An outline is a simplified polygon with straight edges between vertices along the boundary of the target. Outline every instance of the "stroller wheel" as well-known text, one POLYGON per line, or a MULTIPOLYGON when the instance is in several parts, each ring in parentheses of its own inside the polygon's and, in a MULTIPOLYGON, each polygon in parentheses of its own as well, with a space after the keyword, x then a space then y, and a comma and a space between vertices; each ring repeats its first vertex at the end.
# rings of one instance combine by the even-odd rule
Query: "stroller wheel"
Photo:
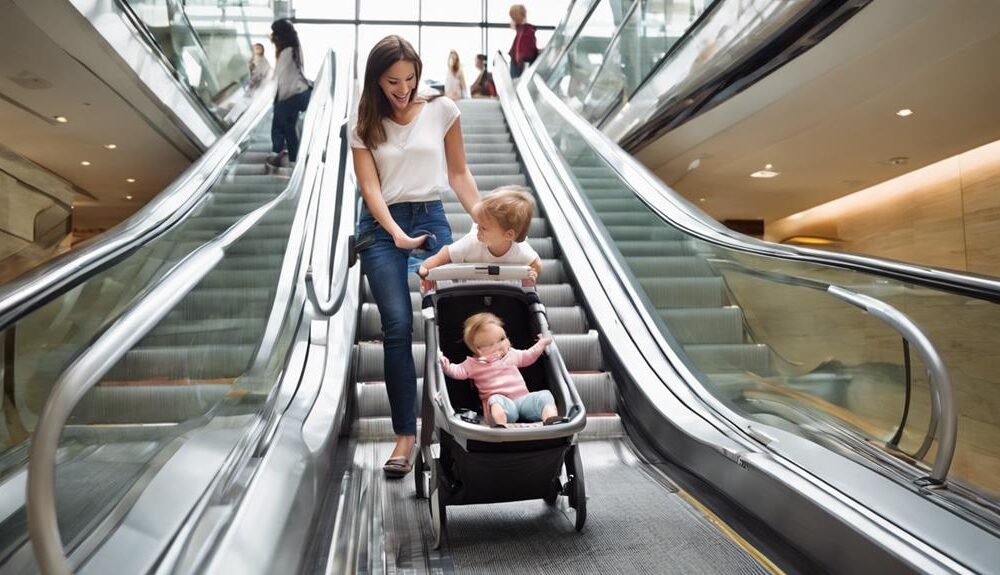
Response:
POLYGON ((440 477, 440 463, 434 460, 431 465, 432 471, 432 475, 430 487, 430 493, 428 498, 432 522, 432 528, 434 536, 433 549, 440 549, 446 537, 446 525, 447 521, 446 508, 441 494, 441 490, 439 485, 440 477))
POLYGON ((418 449, 413 468, 413 474, 415 485, 416 497, 420 499, 427 497, 427 481, 422 449, 418 449))
POLYGON ((586 496, 585 485, 582 462, 577 445, 573 445, 567 453, 565 462, 567 474, 571 477, 566 488, 570 506, 576 510, 575 528, 578 532, 582 530, 586 521, 586 496))

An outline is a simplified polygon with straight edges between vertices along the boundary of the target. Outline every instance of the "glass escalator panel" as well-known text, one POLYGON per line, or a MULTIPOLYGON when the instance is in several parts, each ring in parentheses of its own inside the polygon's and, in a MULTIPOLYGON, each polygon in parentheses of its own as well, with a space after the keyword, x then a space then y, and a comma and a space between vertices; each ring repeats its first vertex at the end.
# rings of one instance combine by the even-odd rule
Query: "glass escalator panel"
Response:
MULTIPOLYGON (((132 483, 145 473, 164 447, 206 420, 230 421, 260 408, 274 379, 273 364, 248 376, 246 370, 262 339, 265 322, 274 303, 276 287, 297 197, 286 197, 227 251, 225 259, 151 332, 122 358, 76 408, 64 433, 58 470, 59 513, 65 543, 88 531, 91 519, 115 504, 132 483), (78 495, 89 490, 90 496, 82 500, 78 495)), ((68 366, 131 304, 189 254, 230 227, 242 217, 278 197, 289 183, 288 168, 268 174, 263 161, 269 150, 270 114, 264 116, 183 222, 25 316, 0 333, 4 392, 0 421, 0 483, 18 479, 28 458, 28 441, 52 388, 68 366)), ((24 541, 24 509, 0 519, 0 563, 24 541)))
POLYGON ((654 328, 716 401, 747 419, 782 429, 904 475, 920 477, 933 465, 938 447, 934 388, 918 352, 891 326, 825 290, 831 285, 887 303, 910 318, 938 350, 952 382, 958 409, 958 444, 947 480, 953 488, 969 489, 987 498, 1000 496, 1000 424, 994 415, 1000 410, 1000 377, 996 351, 1000 343, 1000 305, 990 302, 859 271, 738 251, 700 239, 668 222, 639 199, 631 185, 593 149, 551 100, 538 93, 546 88, 533 83, 528 87, 543 123, 577 185, 581 202, 612 250, 629 286, 644 306, 654 328))

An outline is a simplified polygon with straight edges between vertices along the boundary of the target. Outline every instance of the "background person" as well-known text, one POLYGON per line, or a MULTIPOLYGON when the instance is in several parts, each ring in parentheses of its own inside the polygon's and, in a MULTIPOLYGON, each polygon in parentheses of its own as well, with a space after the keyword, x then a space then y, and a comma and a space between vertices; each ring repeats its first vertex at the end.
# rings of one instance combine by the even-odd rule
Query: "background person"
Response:
POLYGON ((465 98, 468 92, 465 78, 461 66, 459 55, 455 50, 451 50, 449 54, 448 63, 448 68, 445 79, 444 86, 445 95, 455 101, 465 98))
POLYGON ((511 25, 516 31, 515 38, 509 52, 511 60, 510 71, 512 78, 518 78, 523 72, 526 65, 534 62, 538 55, 538 51, 534 25, 527 24, 527 12, 525 6, 521 4, 515 4, 510 7, 509 13, 511 20, 511 25))
POLYGON ((262 43, 255 43, 253 46, 253 55, 248 64, 249 72, 248 95, 252 95, 262 86, 269 76, 271 71, 271 66, 265 55, 265 49, 262 43))
POLYGON ((477 77, 470 88, 471 96, 490 97, 494 97, 497 95, 492 76, 487 69, 487 58, 485 54, 477 54, 476 58, 475 65, 479 73, 477 77))
POLYGON ((298 35, 291 22, 285 18, 272 23, 271 39, 275 46, 276 54, 275 74, 276 94, 271 130, 273 155, 267 159, 267 163, 273 167, 283 166, 296 161, 299 148, 299 137, 297 132, 298 114, 306 110, 311 94, 311 88, 303 73, 303 59, 298 35))

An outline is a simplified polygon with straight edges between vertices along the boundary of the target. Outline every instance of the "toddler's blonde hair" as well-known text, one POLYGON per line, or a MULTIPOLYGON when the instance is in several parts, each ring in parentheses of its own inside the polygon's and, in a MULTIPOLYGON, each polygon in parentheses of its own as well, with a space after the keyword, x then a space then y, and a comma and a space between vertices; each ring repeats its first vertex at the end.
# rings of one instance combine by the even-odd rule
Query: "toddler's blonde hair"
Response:
POLYGON ((487 312, 482 312, 473 315, 466 319, 463 325, 463 339, 469 349, 474 352, 476 351, 474 343, 475 336, 488 325, 495 325, 503 329, 503 323, 501 319, 494 314, 487 312))
POLYGON ((530 193, 529 189, 523 186, 510 185, 498 187, 481 201, 479 209, 496 221, 503 231, 513 230, 515 234, 514 242, 523 242, 527 237, 533 215, 535 202, 530 193))

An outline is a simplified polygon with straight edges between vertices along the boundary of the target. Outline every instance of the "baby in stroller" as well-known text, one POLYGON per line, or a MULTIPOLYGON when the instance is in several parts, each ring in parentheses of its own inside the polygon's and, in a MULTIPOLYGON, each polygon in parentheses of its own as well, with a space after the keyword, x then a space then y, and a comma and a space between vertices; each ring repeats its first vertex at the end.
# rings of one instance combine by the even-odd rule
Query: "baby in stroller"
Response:
POLYGON ((506 427, 507 423, 543 421, 546 426, 563 421, 558 415, 555 399, 549 390, 530 392, 518 368, 527 367, 535 362, 552 340, 540 334, 538 341, 527 350, 512 349, 501 319, 493 313, 480 312, 465 319, 463 330, 463 341, 475 354, 459 364, 452 364, 444 354, 439 355, 443 370, 449 377, 460 380, 473 379, 483 406, 483 412, 494 427, 506 427))

